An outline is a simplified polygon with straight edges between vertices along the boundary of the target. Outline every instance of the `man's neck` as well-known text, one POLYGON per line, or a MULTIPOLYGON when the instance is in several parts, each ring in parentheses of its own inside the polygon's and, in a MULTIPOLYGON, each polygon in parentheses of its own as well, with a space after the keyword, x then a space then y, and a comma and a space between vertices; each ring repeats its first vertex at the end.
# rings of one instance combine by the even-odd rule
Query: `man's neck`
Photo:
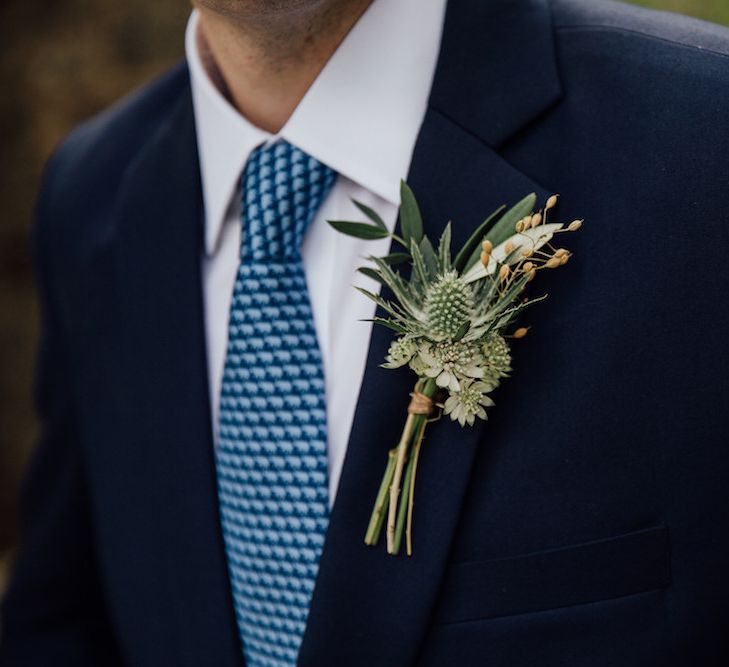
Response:
MULTIPOLYGON (((236 108, 254 125, 273 133, 281 129, 331 56, 372 0, 330 0, 291 2, 292 7, 278 10, 262 8, 257 11, 251 8, 222 11, 206 0, 193 0, 200 13, 198 47, 209 72, 217 79, 236 108)), ((258 4, 254 1, 242 5, 258 4)))

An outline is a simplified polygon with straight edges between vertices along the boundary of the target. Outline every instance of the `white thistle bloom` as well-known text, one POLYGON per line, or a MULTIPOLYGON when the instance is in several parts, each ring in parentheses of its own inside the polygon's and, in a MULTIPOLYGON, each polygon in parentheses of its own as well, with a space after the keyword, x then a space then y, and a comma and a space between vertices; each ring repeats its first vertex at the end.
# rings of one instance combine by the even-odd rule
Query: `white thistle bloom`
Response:
POLYGON ((493 406, 495 402, 485 394, 494 389, 494 385, 486 382, 466 380, 461 383, 461 390, 450 394, 444 405, 444 412, 449 415, 453 421, 458 421, 461 426, 473 426, 476 417, 486 421, 487 415, 485 408, 493 406))
POLYGON ((461 389, 460 381, 470 378, 481 378, 485 375, 482 366, 484 360, 478 345, 474 343, 461 341, 457 342, 444 341, 424 346, 419 350, 419 357, 426 364, 425 376, 435 379, 438 386, 445 388, 452 392, 457 392, 461 389))

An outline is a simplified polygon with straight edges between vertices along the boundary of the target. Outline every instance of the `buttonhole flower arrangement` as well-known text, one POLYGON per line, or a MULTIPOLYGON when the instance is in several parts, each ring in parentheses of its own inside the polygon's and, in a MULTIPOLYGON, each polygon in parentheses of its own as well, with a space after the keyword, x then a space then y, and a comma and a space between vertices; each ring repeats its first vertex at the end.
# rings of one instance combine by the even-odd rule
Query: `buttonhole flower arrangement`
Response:
POLYGON ((416 377, 399 444, 391 450, 365 535, 365 544, 375 547, 386 523, 387 552, 397 556, 405 534, 407 555, 412 555, 412 523, 417 466, 427 426, 444 415, 465 427, 487 419, 487 409, 495 405, 490 395, 511 370, 511 341, 525 337, 529 329, 515 325, 524 310, 547 297, 526 298, 523 292, 540 271, 560 268, 570 260, 571 252, 552 243, 559 234, 579 231, 583 221, 578 219, 568 224, 550 221, 550 214, 557 204, 557 194, 550 197, 542 210, 535 211, 537 196, 531 193, 510 209, 502 206, 481 223, 454 257, 451 250, 451 222, 446 225, 436 246, 423 232, 422 216, 412 190, 402 181, 399 233, 391 232, 377 213, 360 202, 353 202, 368 221, 328 221, 331 226, 342 233, 363 239, 391 238, 401 249, 383 257, 369 257, 373 265, 357 269, 390 290, 388 298, 358 287, 358 291, 380 307, 372 322, 390 328, 395 334, 382 368, 391 369, 409 368, 416 377))

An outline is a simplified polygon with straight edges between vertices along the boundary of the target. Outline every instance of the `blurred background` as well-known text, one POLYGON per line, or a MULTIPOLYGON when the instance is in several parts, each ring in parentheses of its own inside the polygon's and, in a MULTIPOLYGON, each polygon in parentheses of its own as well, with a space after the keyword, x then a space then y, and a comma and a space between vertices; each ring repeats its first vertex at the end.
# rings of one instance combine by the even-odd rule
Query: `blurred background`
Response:
MULTIPOLYGON (((34 282, 27 238, 41 169, 51 150, 72 126, 102 109, 125 93, 153 77, 182 57, 184 28, 189 11, 189 1, 173 0, 0 0, 0 154, 2 158, 0 177, 0 397, 0 595, 3 588, 9 560, 18 537, 17 492, 38 428, 33 414, 31 393, 38 322, 34 282)), ((729 0, 635 0, 638 4, 678 12, 729 25, 729 0)))

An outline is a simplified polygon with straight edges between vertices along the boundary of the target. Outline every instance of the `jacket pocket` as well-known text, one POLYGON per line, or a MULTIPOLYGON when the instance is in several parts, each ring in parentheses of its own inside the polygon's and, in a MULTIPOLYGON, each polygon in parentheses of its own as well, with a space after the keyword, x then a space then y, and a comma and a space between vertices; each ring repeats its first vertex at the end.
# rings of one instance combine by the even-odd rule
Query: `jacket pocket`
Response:
POLYGON ((668 530, 666 526, 658 526, 606 539, 512 557, 455 564, 446 573, 434 618, 435 624, 447 624, 551 609, 599 601, 664 588, 670 584, 670 559, 668 530))

